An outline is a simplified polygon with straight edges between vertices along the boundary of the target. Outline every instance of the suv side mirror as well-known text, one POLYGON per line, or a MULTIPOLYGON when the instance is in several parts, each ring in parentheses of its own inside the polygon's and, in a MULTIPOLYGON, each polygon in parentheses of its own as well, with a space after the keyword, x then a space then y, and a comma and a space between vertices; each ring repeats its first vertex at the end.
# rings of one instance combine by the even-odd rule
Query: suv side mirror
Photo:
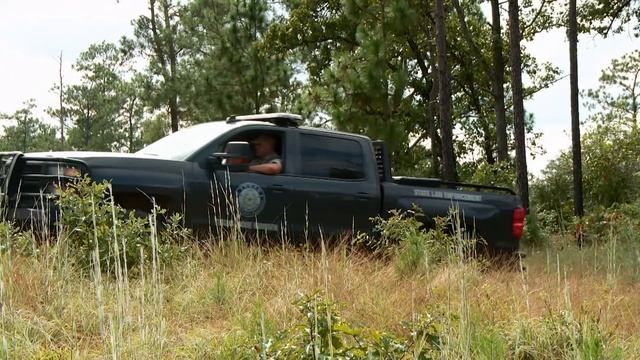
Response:
POLYGON ((224 152, 220 153, 214 153, 207 159, 207 163, 214 169, 228 169, 233 172, 243 171, 247 171, 248 164, 253 156, 253 152, 248 142, 235 141, 227 143, 224 152))

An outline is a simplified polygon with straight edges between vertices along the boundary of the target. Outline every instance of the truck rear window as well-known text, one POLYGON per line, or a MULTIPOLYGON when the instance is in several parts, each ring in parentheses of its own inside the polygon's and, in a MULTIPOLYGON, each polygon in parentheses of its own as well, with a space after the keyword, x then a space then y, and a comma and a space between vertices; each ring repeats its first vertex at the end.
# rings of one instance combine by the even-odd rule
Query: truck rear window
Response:
POLYGON ((307 134, 301 134, 301 174, 306 176, 337 179, 355 180, 364 178, 363 154, 361 145, 357 141, 332 137, 307 134))

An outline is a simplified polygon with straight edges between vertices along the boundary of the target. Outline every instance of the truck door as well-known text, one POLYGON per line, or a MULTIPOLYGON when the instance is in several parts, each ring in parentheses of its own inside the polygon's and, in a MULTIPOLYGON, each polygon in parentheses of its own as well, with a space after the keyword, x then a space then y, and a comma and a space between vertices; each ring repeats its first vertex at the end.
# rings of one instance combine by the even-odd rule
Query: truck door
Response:
POLYGON ((375 166, 366 162, 363 142, 355 139, 327 134, 318 134, 299 132, 297 147, 298 151, 296 173, 299 177, 295 185, 293 196, 296 200, 292 214, 294 218, 294 224, 304 224, 308 231, 315 233, 320 230, 325 234, 335 234, 347 231, 369 231, 371 227, 370 218, 378 215, 380 208, 379 190, 375 175, 375 166))
POLYGON ((249 140, 253 137, 266 133, 278 139, 277 153, 281 155, 283 170, 282 174, 273 175, 245 172, 233 172, 223 169, 214 170, 211 177, 212 197, 209 208, 211 213, 212 225, 226 227, 239 225, 245 229, 256 229, 268 231, 280 231, 282 227, 287 221, 287 212, 291 202, 290 189, 292 181, 288 174, 291 160, 286 156, 287 141, 286 132, 274 130, 257 132, 253 130, 246 133, 237 134, 229 141, 249 140))

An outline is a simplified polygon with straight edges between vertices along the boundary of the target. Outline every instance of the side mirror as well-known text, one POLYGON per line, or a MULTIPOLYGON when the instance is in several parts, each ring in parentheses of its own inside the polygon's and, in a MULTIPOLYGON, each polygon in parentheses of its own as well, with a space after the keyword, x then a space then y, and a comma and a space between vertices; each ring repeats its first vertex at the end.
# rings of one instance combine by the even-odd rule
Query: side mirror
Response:
POLYGON ((228 142, 223 153, 213 153, 207 160, 209 166, 215 169, 228 169, 233 172, 247 171, 248 167, 248 164, 253 156, 253 153, 248 142, 237 141, 237 142, 228 142))

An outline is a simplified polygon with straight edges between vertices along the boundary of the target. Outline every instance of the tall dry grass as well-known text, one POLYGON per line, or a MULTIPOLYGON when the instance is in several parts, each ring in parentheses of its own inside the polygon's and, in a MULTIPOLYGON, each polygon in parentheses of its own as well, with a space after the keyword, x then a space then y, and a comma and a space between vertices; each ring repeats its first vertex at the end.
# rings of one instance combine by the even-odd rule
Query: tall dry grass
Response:
MULTIPOLYGON (((313 359, 348 352, 352 358, 375 358, 386 345, 397 350, 386 358, 406 359, 423 356, 447 359, 629 359, 640 355, 640 297, 640 243, 632 230, 612 231, 601 241, 579 250, 566 238, 558 237, 540 249, 527 249, 528 255, 519 266, 502 266, 466 256, 475 244, 461 230, 460 218, 452 217, 457 230, 450 236, 437 229, 425 235, 414 218, 399 215, 379 223, 385 226, 382 251, 364 251, 352 245, 363 239, 346 238, 328 245, 323 239, 310 240, 318 246, 295 247, 283 236, 278 245, 263 246, 260 241, 249 243, 236 227, 216 238, 184 240, 185 233, 169 224, 170 231, 183 240, 172 242, 166 230, 158 234, 153 213, 146 223, 128 217, 112 203, 92 194, 78 198, 73 193, 68 221, 53 241, 44 241, 32 231, 22 232, 5 223, 0 223, 0 358, 23 359, 110 358, 114 359, 179 358, 280 358, 286 353, 313 359), (410 325, 427 321, 429 342, 410 325), (330 334, 323 343, 317 335, 322 322, 330 334), (319 298, 323 301, 299 305, 301 299, 319 298), (329 310, 339 311, 340 324, 330 324, 337 319, 329 310), (312 314, 300 314, 300 309, 312 310, 312 314), (299 352, 287 351, 299 346, 299 352)), ((109 189, 87 183, 84 190, 102 193, 109 189)))
MULTIPOLYGON (((597 247, 578 250, 566 243, 563 250, 549 248, 531 253, 525 261, 527 270, 522 272, 509 268, 488 267, 474 261, 450 261, 430 269, 420 268, 412 273, 399 273, 393 259, 384 259, 365 252, 353 251, 347 245, 321 246, 319 250, 308 251, 288 246, 260 247, 236 240, 190 246, 187 253, 174 263, 166 264, 154 260, 127 277, 100 275, 96 269, 79 268, 62 256, 64 243, 63 239, 55 244, 24 246, 25 251, 3 251, 0 260, 0 299, 2 306, 0 322, 0 355, 10 358, 221 358, 227 350, 246 345, 253 339, 270 337, 296 323, 300 317, 293 305, 302 295, 317 292, 338 305, 344 318, 352 324, 408 336, 402 322, 427 314, 438 318, 443 341, 439 352, 441 358, 576 358, 580 346, 594 346, 596 350, 584 350, 597 358, 633 358, 640 353, 639 330, 640 301, 637 269, 615 267, 609 250, 597 247), (583 345, 585 337, 596 344, 583 345)), ((14 242, 17 235, 4 232, 3 245, 14 242)), ((37 241, 26 237, 22 242, 37 241)))

